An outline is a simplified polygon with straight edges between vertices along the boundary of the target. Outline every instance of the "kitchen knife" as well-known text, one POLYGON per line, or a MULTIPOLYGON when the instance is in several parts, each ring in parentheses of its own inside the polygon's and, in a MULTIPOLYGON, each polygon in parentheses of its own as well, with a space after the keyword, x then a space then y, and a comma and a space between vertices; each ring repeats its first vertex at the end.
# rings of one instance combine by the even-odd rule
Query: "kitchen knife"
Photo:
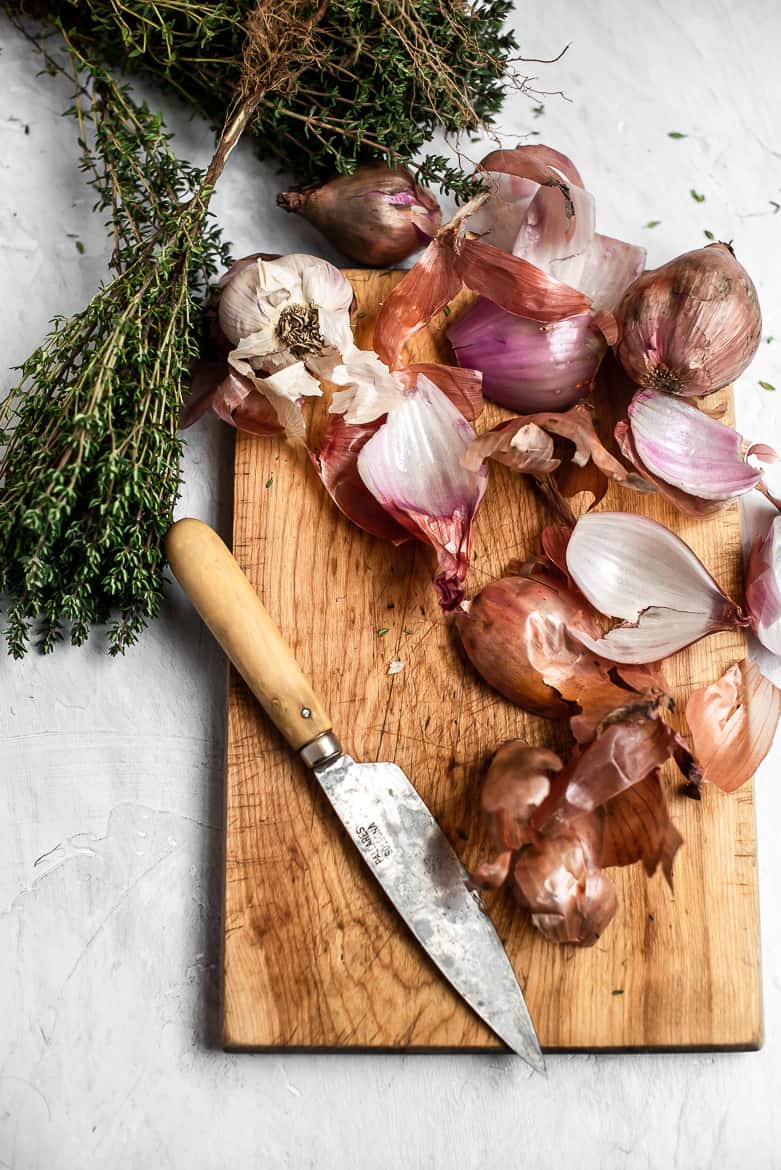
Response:
POLYGON ((259 598, 224 543, 208 525, 190 518, 177 521, 167 533, 166 552, 171 568, 208 627, 278 729, 312 771, 367 865, 423 948, 449 982, 498 1037, 540 1073, 545 1068, 538 1041, 517 979, 499 938, 476 893, 469 890, 467 874, 445 836, 403 771, 392 763, 360 764, 343 753, 330 721, 259 598))

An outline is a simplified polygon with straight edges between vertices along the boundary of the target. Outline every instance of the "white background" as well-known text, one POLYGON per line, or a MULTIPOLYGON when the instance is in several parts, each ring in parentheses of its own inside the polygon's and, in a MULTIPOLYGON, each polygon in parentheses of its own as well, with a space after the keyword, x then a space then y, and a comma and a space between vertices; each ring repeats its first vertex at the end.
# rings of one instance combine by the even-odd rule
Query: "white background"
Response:
MULTIPOLYGON (((548 1081, 533 1076, 518 1060, 496 1056, 228 1055, 209 1047, 209 1024, 217 994, 215 961, 225 675, 220 655, 178 594, 136 648, 118 662, 105 657, 100 642, 17 663, 0 656, 0 1167, 27 1170, 211 1168, 226 1165, 352 1170, 519 1167, 770 1169, 781 1166, 781 796, 776 749, 757 776, 766 1031, 766 1046, 759 1054, 551 1056, 548 1081)), ((598 5, 551 0, 541 5, 520 4, 516 23, 528 57, 551 57, 572 43, 559 64, 528 66, 543 90, 564 90, 568 98, 544 96, 545 114, 535 116, 528 98, 512 97, 501 120, 508 144, 531 132, 573 157, 597 199, 599 229, 647 245, 650 265, 704 243, 703 229, 730 240, 757 283, 770 336, 736 390, 738 423, 748 438, 781 444, 781 220, 769 201, 781 199, 781 138, 779 134, 781 13, 774 0, 602 0, 598 5), (778 395, 759 389, 758 378, 778 385, 778 395)), ((82 308, 105 271, 108 245, 75 162, 75 125, 61 117, 67 86, 36 74, 40 61, 2 19, 0 146, 0 249, 3 279, 0 366, 16 364, 38 343, 52 314, 82 308)), ((275 209, 273 195, 286 181, 241 146, 220 184, 214 206, 237 255, 256 250, 311 250, 339 259, 306 225, 275 209)), ((182 510, 230 529, 231 443, 227 429, 209 420, 189 433, 182 510)), ((208 129, 166 102, 180 154, 204 163, 212 143, 208 129)))

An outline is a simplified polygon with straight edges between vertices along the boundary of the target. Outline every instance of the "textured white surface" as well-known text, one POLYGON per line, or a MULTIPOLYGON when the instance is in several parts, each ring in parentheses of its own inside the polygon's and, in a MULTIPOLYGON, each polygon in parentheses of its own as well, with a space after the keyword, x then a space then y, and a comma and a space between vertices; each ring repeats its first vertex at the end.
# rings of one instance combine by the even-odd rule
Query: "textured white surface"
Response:
MULTIPOLYGON (((549 1081, 534 1078, 518 1061, 485 1056, 228 1056, 208 1046, 214 1002, 224 695, 222 659, 180 596, 174 594, 163 617, 123 661, 110 661, 95 644, 17 663, 0 657, 0 1167, 16 1170, 189 1168, 203 1170, 227 1164, 345 1170, 568 1166, 605 1170, 775 1168, 781 1164, 781 873, 779 748, 763 766, 757 781, 767 1040, 762 1053, 549 1058, 549 1081)), ((573 42, 558 65, 531 65, 543 90, 564 90, 571 101, 546 96, 541 117, 526 98, 509 101, 502 125, 508 136, 532 132, 573 156, 596 197, 600 230, 647 244, 651 265, 703 242, 703 229, 731 239, 758 286, 768 333, 781 335, 780 227, 769 200, 781 200, 781 141, 778 137, 780 12, 774 0, 602 1, 599 5, 552 0, 518 11, 523 47, 528 56, 551 57, 573 42)), ((4 291, 0 349, 2 368, 21 360, 41 337, 51 314, 81 308, 105 269, 107 245, 74 161, 74 126, 61 118, 67 87, 34 75, 39 63, 3 19, 0 23, 3 112, 0 116, 0 241, 4 291)), ((279 178, 240 147, 214 201, 237 255, 253 250, 314 250, 336 259, 312 231, 272 205, 279 178)), ((182 511, 227 526, 230 506, 230 437, 209 421, 189 434, 182 511)), ((759 377, 781 387, 780 340, 764 345, 737 392, 739 425, 753 439, 781 443, 777 396, 758 389, 759 377)), ((177 109, 171 116, 181 154, 203 162, 211 145, 208 131, 177 109)))

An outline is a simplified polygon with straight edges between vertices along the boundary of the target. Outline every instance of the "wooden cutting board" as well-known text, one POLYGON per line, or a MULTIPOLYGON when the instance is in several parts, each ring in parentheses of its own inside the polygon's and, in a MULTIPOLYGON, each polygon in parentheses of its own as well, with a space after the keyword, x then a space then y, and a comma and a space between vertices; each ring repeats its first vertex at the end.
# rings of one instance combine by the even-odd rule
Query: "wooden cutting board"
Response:
MULTIPOLYGON (((419 544, 395 549, 362 533, 343 518, 324 491, 305 453, 279 441, 236 435, 234 552, 322 698, 346 749, 358 760, 393 760, 405 770, 469 867, 485 847, 478 809, 481 778, 494 746, 510 736, 561 748, 567 743, 564 726, 526 714, 490 690, 464 662, 432 588, 433 553, 419 544), (393 660, 405 662, 401 673, 387 674, 393 660)), ((231 672, 227 743, 224 950, 224 1044, 229 1048, 492 1049, 500 1043, 445 983, 387 904, 315 783, 231 672)), ((666 778, 672 816, 686 843, 676 858, 674 895, 659 874, 647 881, 639 865, 610 872, 618 887, 619 913, 595 947, 584 950, 550 944, 537 933, 504 890, 488 898, 489 909, 521 981, 543 1048, 557 1050, 758 1048, 762 1032, 754 810, 750 784, 730 797, 706 786, 700 803, 681 796, 672 770, 666 778)), ((491 484, 476 525, 469 594, 501 574, 508 560, 537 552, 540 529, 553 518, 527 483, 500 466, 491 467, 491 484)), ((730 594, 741 593, 741 532, 737 506, 704 523, 682 517, 659 499, 613 489, 601 507, 640 510, 681 533, 730 594)), ((713 679, 747 651, 742 632, 712 637, 669 661, 666 672, 682 708, 691 690, 713 679)), ((402 275, 396 272, 349 271, 359 304, 358 342, 369 348, 377 306, 402 275)), ((442 333, 448 322, 443 316, 411 347, 418 360, 452 360, 442 333)), ((482 431, 505 415, 490 403, 477 425, 482 431)))

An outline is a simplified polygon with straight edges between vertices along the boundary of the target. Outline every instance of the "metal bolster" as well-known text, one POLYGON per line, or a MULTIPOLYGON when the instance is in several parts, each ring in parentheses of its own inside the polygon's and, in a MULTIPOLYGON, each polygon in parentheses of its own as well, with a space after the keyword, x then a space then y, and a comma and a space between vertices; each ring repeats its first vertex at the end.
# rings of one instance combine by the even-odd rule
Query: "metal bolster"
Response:
POLYGON ((312 768, 329 763, 343 754, 341 744, 333 732, 329 730, 320 734, 301 748, 299 753, 303 761, 308 767, 312 768))

